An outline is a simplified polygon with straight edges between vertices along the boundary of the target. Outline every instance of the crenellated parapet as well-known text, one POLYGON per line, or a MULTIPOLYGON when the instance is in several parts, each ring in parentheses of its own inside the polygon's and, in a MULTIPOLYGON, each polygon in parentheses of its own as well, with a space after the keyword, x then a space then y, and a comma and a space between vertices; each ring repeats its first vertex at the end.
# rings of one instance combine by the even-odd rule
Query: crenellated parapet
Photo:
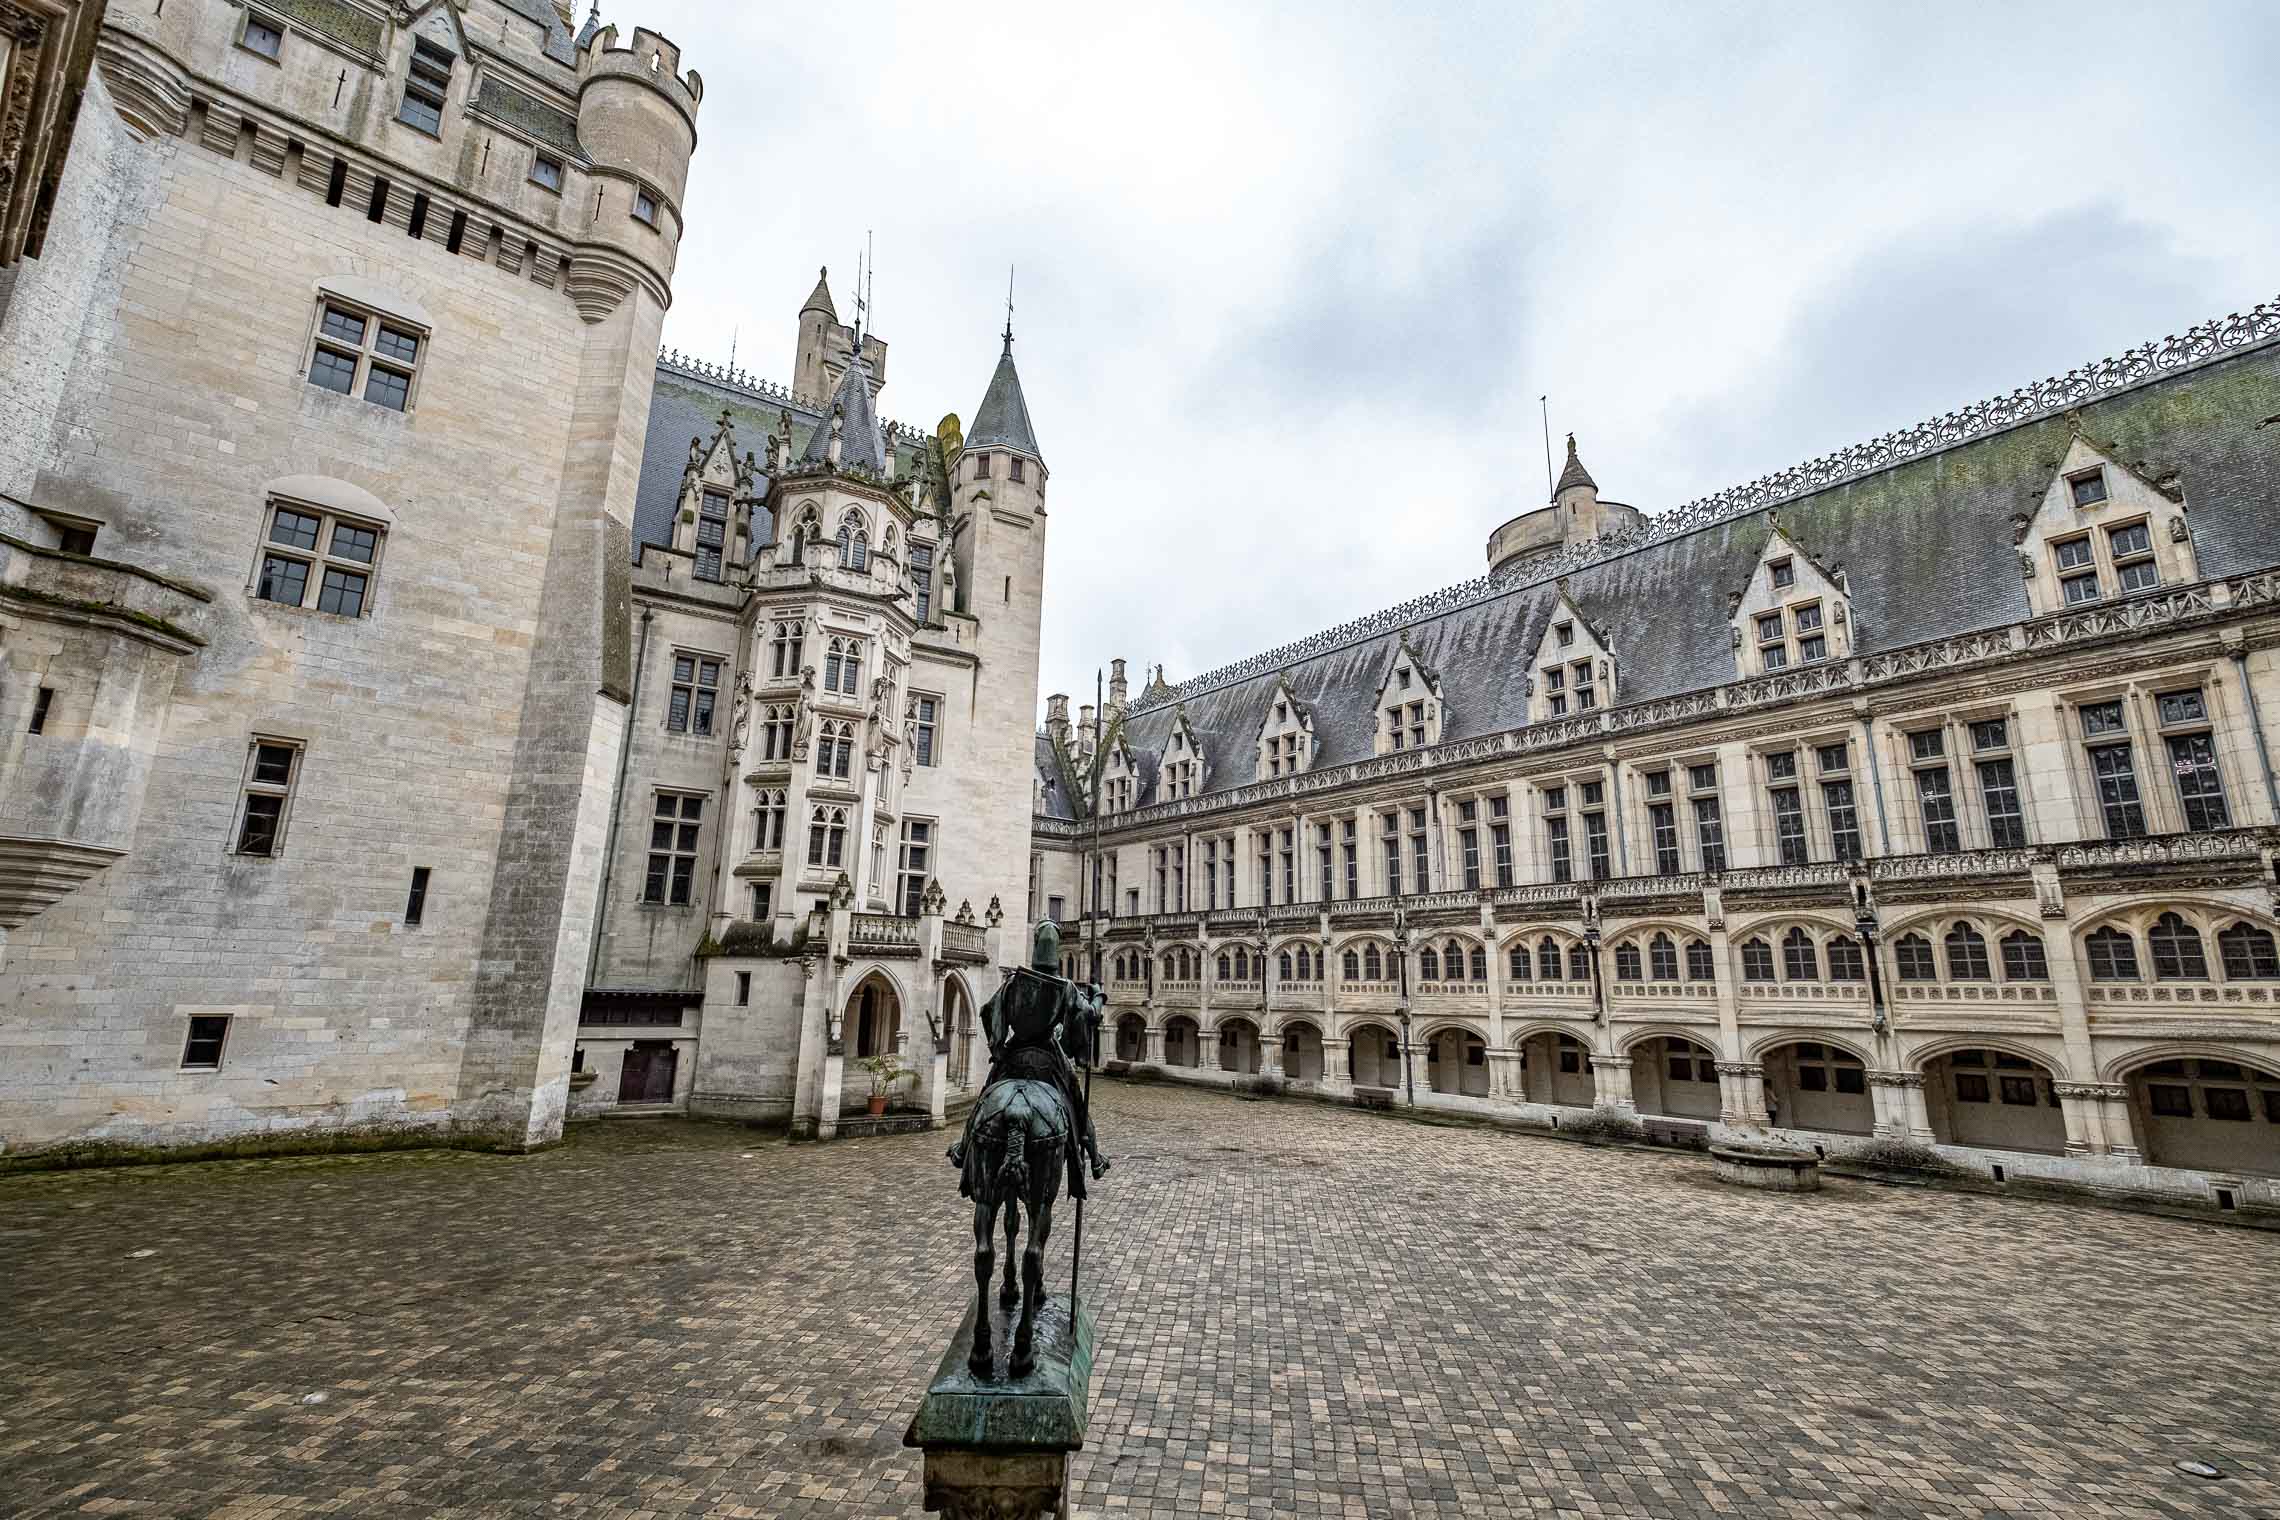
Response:
POLYGON ((598 31, 578 59, 578 133, 596 190, 594 210, 572 260, 568 288, 588 321, 601 321, 638 285, 662 306, 670 305, 670 281, 684 224, 683 204, 688 167, 697 142, 696 115, 703 92, 701 76, 693 70, 682 73, 678 45, 646 28, 635 28, 630 47, 620 47, 615 26, 598 31))

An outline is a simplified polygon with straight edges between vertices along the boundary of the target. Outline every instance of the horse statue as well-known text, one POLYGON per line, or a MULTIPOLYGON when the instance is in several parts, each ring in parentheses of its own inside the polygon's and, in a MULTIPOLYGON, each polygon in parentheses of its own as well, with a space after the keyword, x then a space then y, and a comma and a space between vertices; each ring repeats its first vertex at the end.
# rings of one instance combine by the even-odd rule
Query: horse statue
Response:
POLYGON ((1014 969, 980 1013, 991 1052, 991 1069, 960 1140, 947 1154, 961 1174, 961 1195, 972 1198, 978 1301, 969 1370, 985 1382, 994 1374, 990 1288, 995 1265, 994 1242, 999 1214, 1003 1211, 1007 1259, 998 1305, 1008 1312, 1021 1305, 1007 1372, 1016 1381, 1034 1370, 1034 1326, 1043 1297, 1043 1252, 1051 1233, 1054 1202, 1064 1183, 1081 1205, 1087 1183, 1107 1173, 1075 1071, 1095 1059, 1103 999, 1098 988, 1084 989, 1060 975, 1059 930, 1048 920, 1036 930, 1031 967, 1014 969), (1029 1239, 1019 1252, 1020 1283, 1017 1289, 1015 1256, 1023 1208, 1030 1219, 1029 1239))

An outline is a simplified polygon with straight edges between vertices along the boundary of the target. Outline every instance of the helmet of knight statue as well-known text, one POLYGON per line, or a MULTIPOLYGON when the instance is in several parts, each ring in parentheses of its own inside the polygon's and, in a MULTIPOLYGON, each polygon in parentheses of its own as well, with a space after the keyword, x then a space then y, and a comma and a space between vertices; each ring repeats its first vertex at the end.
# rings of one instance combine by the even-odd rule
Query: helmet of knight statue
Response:
POLYGON ((1059 929, 1049 918, 1038 923, 1034 934, 1032 969, 1051 975, 1059 975, 1061 963, 1059 929))

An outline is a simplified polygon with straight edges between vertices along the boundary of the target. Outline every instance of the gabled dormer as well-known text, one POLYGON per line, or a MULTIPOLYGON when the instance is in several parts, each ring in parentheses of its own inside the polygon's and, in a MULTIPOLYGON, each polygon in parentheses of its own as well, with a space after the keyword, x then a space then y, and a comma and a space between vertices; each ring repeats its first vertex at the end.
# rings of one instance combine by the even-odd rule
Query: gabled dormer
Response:
POLYGON ((2181 487, 2175 477, 2154 478, 2091 441, 2077 429, 2058 468, 2032 509, 2014 518, 2014 539, 2031 612, 2037 615, 2145 594, 2165 584, 2191 583, 2200 577, 2181 487))
POLYGON ((1553 721, 1610 706, 1615 702, 1616 664, 1607 631, 1592 624, 1572 597, 1565 579, 1557 583, 1557 598, 1537 649, 1530 676, 1530 722, 1553 721))
POLYGON ((695 579, 718 583, 723 577, 723 566, 741 566, 750 558, 749 529, 752 492, 757 465, 749 451, 740 458, 730 411, 723 409, 710 442, 693 436, 681 486, 680 503, 673 529, 672 549, 692 557, 695 579))
POLYGON ((1255 779, 1263 780, 1312 770, 1315 759, 1314 723, 1310 709, 1297 698, 1288 672, 1283 672, 1270 695, 1257 737, 1255 779))
POLYGON ((1114 733, 1102 761, 1101 806, 1104 815, 1130 812, 1139 804, 1139 766, 1120 726, 1114 733))
POLYGON ((1854 622, 1848 584, 1841 566, 1825 566, 1808 554, 1783 528, 1776 513, 1768 512, 1769 534, 1747 586, 1728 592, 1729 620, 1737 674, 1746 677, 1849 658, 1853 645, 1854 622))
POLYGON ((1404 633, 1376 693, 1375 752, 1381 754, 1426 747, 1441 742, 1444 712, 1440 677, 1423 662, 1404 633))
POLYGON ((1153 792, 1153 800, 1160 803, 1193 797, 1203 789, 1204 763, 1201 747, 1191 726, 1185 707, 1182 703, 1176 710, 1172 727, 1165 743, 1153 792))

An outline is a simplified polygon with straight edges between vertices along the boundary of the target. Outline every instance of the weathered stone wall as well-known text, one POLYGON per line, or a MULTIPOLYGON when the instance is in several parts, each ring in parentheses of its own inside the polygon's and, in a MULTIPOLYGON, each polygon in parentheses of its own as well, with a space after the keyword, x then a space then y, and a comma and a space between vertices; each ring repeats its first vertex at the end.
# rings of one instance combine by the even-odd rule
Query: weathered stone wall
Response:
MULTIPOLYGON (((209 647, 183 676, 130 858, 12 935, 1 979, 0 1142, 12 1151, 77 1142, 196 1143, 352 1125, 441 1128, 468 1078, 470 1099, 551 1086, 559 1115, 618 732, 600 685, 603 564, 628 550, 623 521, 602 509, 637 466, 659 310, 635 295, 607 334, 588 329, 566 295, 377 223, 254 166, 187 140, 163 138, 75 158, 66 179, 108 175, 139 214, 121 218, 103 278, 83 282, 85 320, 49 426, 27 452, 33 501, 103 521, 102 550, 216 589, 209 647), (314 473, 376 496, 391 516, 367 616, 353 619, 279 607, 250 597, 267 482, 314 473), (342 274, 403 295, 434 321, 412 411, 401 414, 314 388, 301 377, 319 281, 342 274), (305 746, 280 859, 229 854, 251 734, 305 746), (461 1071, 477 968, 489 979, 543 992, 544 1015, 526 1005, 487 1020, 486 1034, 513 1052, 461 1071), (187 1017, 205 1011, 235 1014, 220 1071, 179 1071, 187 1017), (432 869, 424 926, 402 923, 413 867, 432 869), (542 691, 533 685, 533 644, 566 639, 542 691)), ((514 1135, 544 1137, 548 1116, 515 1098, 514 1135)))

